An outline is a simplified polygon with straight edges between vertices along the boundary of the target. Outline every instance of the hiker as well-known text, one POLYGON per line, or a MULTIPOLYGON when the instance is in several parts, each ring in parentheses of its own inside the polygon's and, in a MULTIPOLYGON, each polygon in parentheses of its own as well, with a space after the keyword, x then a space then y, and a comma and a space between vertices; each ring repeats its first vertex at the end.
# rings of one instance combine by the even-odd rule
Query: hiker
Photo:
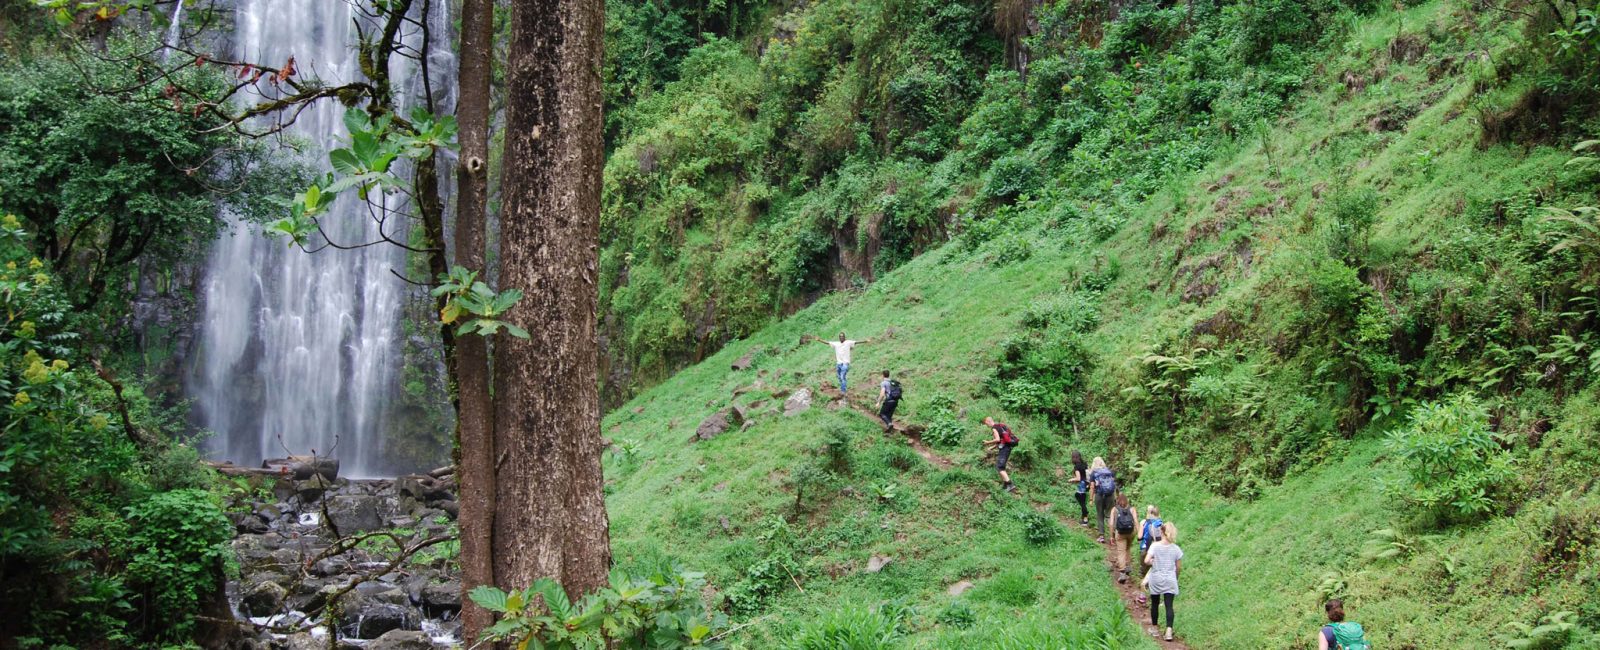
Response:
POLYGON ((1079 450, 1073 450, 1071 454, 1071 460, 1074 468, 1072 480, 1075 484, 1075 498, 1080 507, 1081 519, 1081 526, 1089 527, 1087 500, 1088 494, 1088 468, 1079 450))
POLYGON ((1095 457, 1092 461, 1088 478, 1090 482, 1090 488, 1093 494, 1099 528, 1099 543, 1105 543, 1108 519, 1111 513, 1113 497, 1117 490, 1114 472, 1107 467, 1106 463, 1102 457, 1095 457))
POLYGON ((1366 641, 1362 627, 1358 623, 1345 621, 1346 616, 1341 599, 1331 599, 1325 603, 1325 610, 1329 623, 1320 629, 1317 637, 1319 650, 1370 650, 1370 644, 1366 641))
POLYGON ((890 377, 891 372, 885 369, 882 373, 883 380, 880 384, 880 391, 877 402, 879 410, 879 417, 886 431, 892 428, 892 422, 894 413, 903 393, 900 383, 890 377))
POLYGON ((1006 469, 1009 456, 1013 448, 1018 444, 1019 440, 1005 424, 996 422, 992 417, 985 417, 982 423, 992 429, 994 438, 984 443, 984 447, 995 446, 997 450, 997 456, 996 467, 1003 482, 1003 489, 1012 492, 1016 490, 1006 469))
POLYGON ((845 333, 841 331, 837 342, 814 336, 815 340, 828 344, 834 351, 836 359, 836 369, 840 392, 844 394, 847 390, 847 374, 849 370, 851 361, 851 351, 854 346, 870 342, 870 338, 859 341, 847 340, 845 333))
POLYGON ((1115 505, 1112 512, 1113 545, 1118 551, 1118 569, 1120 574, 1117 579, 1119 583, 1125 583, 1130 574, 1129 560, 1135 539, 1135 530, 1137 526, 1137 518, 1124 492, 1118 491, 1115 496, 1115 505))
POLYGON ((1173 602, 1179 591, 1178 580, 1183 552, 1176 542, 1177 530, 1172 522, 1164 522, 1161 527, 1161 537, 1145 555, 1143 563, 1150 568, 1144 580, 1149 595, 1152 626, 1151 632, 1153 636, 1159 623, 1158 615, 1164 601, 1166 609, 1166 627, 1164 640, 1173 641, 1173 602))
MULTIPOLYGON (((1161 538, 1161 528, 1163 523, 1156 505, 1151 504, 1146 507, 1146 516, 1140 524, 1137 537, 1138 545, 1138 557, 1142 558, 1153 544, 1161 538)), ((1143 574, 1143 562, 1137 562, 1134 566, 1143 574)), ((1139 599, 1139 604, 1145 604, 1143 595, 1139 599)))

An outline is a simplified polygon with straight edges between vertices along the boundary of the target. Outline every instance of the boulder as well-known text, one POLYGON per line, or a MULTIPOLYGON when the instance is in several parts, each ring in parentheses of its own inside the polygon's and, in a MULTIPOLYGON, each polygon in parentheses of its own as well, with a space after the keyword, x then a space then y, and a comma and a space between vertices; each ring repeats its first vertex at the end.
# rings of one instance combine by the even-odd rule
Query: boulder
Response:
POLYGON ((395 491, 402 496, 408 496, 419 501, 428 502, 446 500, 452 500, 456 497, 448 488, 448 482, 426 475, 408 475, 397 478, 394 483, 395 491))
POLYGON ((322 497, 327 491, 333 487, 333 482, 318 473, 304 480, 297 481, 294 485, 295 495, 302 504, 311 503, 322 497))
POLYGON ((727 431, 731 426, 728 416, 729 411, 724 410, 714 413, 703 420, 698 426, 693 437, 692 441, 710 440, 727 431))
POLYGON ((732 363, 731 369, 735 371, 741 371, 749 369, 753 364, 756 349, 752 349, 732 363))
POLYGON ((368 650, 432 650, 433 646, 432 641, 427 634, 419 631, 397 630, 392 630, 377 637, 364 646, 368 650))
POLYGON ((258 581, 250 586, 243 596, 241 601, 240 608, 246 615, 254 617, 263 617, 270 616, 281 611, 287 595, 287 589, 273 581, 258 581))
POLYGON ((747 406, 735 403, 729 409, 731 417, 730 424, 747 424, 751 414, 751 409, 747 406))
POLYGON ((314 475, 319 475, 330 481, 337 478, 339 467, 339 460, 331 458, 314 456, 295 455, 284 458, 270 459, 264 460, 261 467, 278 474, 291 477, 296 480, 305 480, 314 475))
POLYGON ((801 388, 793 393, 785 400, 783 412, 784 416, 792 416, 805 411, 811 407, 812 403, 812 392, 806 388, 801 388))
POLYGON ((962 580, 947 587, 947 594, 951 596, 960 596, 975 585, 970 580, 962 580))
POLYGON ((420 618, 414 615, 414 610, 408 607, 384 603, 365 601, 353 612, 347 612, 340 622, 340 630, 344 635, 360 639, 375 639, 390 631, 414 628, 420 623, 420 618))
POLYGON ((379 497, 364 495, 344 495, 332 498, 327 507, 327 512, 334 526, 341 535, 377 530, 383 527, 383 520, 379 513, 379 497))
POLYGON ((442 501, 438 503, 438 508, 444 512, 451 520, 458 519, 460 507, 458 502, 454 501, 442 501))
POLYGON ((258 535, 267 533, 269 530, 267 522, 253 513, 231 512, 226 516, 233 522, 237 535, 258 535))
POLYGON ((877 573, 892 562, 892 558, 880 555, 872 555, 869 559, 866 569, 867 573, 877 573))
POLYGON ((462 606, 461 595, 461 584, 457 579, 441 583, 429 583, 421 588, 419 598, 423 611, 430 617, 440 618, 459 612, 462 606))
POLYGON ((442 467, 436 468, 427 472, 429 476, 440 479, 454 474, 454 466, 448 465, 442 467))

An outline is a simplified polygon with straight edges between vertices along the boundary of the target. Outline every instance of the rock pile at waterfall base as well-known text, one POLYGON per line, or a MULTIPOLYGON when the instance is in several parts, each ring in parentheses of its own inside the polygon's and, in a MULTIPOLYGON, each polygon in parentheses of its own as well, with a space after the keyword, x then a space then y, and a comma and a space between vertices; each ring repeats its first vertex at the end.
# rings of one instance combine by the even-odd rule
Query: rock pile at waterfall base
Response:
POLYGON ((228 596, 240 621, 241 637, 231 646, 239 650, 288 650, 329 647, 329 635, 334 635, 335 647, 387 648, 393 650, 451 647, 456 641, 461 600, 459 579, 444 551, 455 543, 453 524, 456 514, 455 481, 447 472, 436 471, 389 480, 354 480, 330 477, 317 470, 298 480, 295 472, 250 472, 251 497, 231 505, 230 516, 237 530, 232 544, 241 575, 228 585, 228 596), (442 540, 396 563, 401 547, 412 547, 433 540, 442 540))

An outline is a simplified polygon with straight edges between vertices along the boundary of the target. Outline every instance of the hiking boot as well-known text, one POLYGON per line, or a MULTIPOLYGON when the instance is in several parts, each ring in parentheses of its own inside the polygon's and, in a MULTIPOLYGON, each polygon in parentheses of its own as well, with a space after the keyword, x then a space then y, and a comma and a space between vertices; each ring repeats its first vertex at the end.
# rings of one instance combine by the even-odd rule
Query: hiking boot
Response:
POLYGON ((1120 584, 1125 584, 1128 578, 1127 574, 1124 572, 1123 574, 1118 576, 1117 581, 1120 584))
POLYGON ((1174 640, 1173 635, 1171 628, 1167 628, 1164 638, 1164 640, 1169 642, 1174 640))
POLYGON ((1099 543, 1104 544, 1106 540, 1105 537, 1102 536, 1097 539, 1098 544, 1099 543))
POLYGON ((1084 527, 1089 527, 1089 520, 1085 517, 1081 519, 1081 525, 1084 527))

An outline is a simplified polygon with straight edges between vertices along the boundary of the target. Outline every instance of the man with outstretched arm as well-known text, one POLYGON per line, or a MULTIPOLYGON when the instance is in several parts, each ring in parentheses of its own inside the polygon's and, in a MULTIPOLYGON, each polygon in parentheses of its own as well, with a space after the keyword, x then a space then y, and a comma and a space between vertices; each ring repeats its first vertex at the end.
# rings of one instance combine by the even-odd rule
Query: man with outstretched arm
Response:
POLYGON ((871 339, 865 339, 858 341, 847 339, 845 333, 840 331, 837 342, 827 340, 821 337, 814 336, 815 340, 828 344, 834 351, 836 359, 836 369, 840 392, 844 394, 847 390, 847 374, 850 368, 852 348, 857 345, 869 343, 871 339))
POLYGON ((997 456, 996 467, 1003 482, 1003 489, 1012 492, 1016 491, 1006 468, 1009 456, 1013 448, 1018 444, 1019 440, 1006 424, 996 422, 992 417, 985 417, 982 423, 991 428, 994 437, 984 443, 985 447, 994 446, 997 450, 997 456))

